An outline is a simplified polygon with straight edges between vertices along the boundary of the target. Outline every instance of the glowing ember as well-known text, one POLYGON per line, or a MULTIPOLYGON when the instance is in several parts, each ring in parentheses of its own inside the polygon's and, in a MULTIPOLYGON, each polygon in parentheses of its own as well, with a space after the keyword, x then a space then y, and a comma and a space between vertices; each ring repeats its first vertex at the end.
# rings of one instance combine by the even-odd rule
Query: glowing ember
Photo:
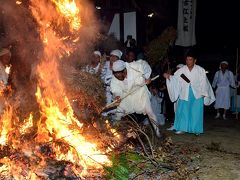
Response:
POLYGON ((9 166, 10 160, 7 158, 2 158, 0 161, 0 162, 2 165, 1 164, 0 169, 1 175, 5 175, 3 173, 5 172, 7 176, 8 171, 10 171, 10 167, 9 166))
POLYGON ((5 69, 5 72, 8 74, 10 74, 11 66, 10 64, 9 67, 8 65, 5 69))
POLYGON ((12 114, 12 107, 10 107, 6 109, 3 114, 1 118, 1 132, 0 141, 0 145, 4 146, 7 145, 8 141, 8 137, 9 133, 11 130, 12 114))
POLYGON ((23 134, 27 133, 30 127, 31 128, 33 125, 33 117, 32 112, 29 116, 29 118, 25 120, 24 121, 23 125, 20 129, 20 133, 23 134))
POLYGON ((20 1, 16 1, 17 6, 18 5, 22 4, 22 2, 20 1))
POLYGON ((121 140, 121 136, 120 135, 116 130, 116 129, 111 128, 109 121, 105 121, 107 127, 113 135, 115 137, 119 140, 121 140))

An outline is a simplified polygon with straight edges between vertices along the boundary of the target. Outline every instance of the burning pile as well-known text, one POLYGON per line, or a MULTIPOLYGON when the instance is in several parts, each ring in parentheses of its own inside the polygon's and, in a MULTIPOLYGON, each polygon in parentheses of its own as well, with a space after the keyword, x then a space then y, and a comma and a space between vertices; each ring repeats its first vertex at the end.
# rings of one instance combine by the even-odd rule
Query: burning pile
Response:
MULTIPOLYGON (((6 109, 1 118, 0 139, 0 178, 9 177, 16 179, 36 179, 47 178, 54 179, 64 176, 76 178, 85 177, 94 172, 101 174, 103 165, 109 166, 111 162, 105 154, 111 151, 111 148, 102 147, 98 139, 89 141, 86 137, 91 137, 91 134, 87 135, 84 125, 74 115, 70 100, 67 96, 67 90, 62 81, 59 67, 79 48, 79 44, 83 43, 80 38, 81 28, 87 26, 87 22, 83 22, 82 18, 87 15, 86 10, 82 11, 84 8, 83 4, 78 4, 73 0, 30 0, 30 10, 38 26, 38 30, 42 43, 43 50, 40 54, 41 59, 34 72, 37 80, 37 85, 36 98, 39 105, 40 114, 30 113, 28 118, 23 121, 17 116, 13 105, 9 105, 6 100, 6 109)), ((21 1, 17 1, 16 4, 21 6, 21 1)))

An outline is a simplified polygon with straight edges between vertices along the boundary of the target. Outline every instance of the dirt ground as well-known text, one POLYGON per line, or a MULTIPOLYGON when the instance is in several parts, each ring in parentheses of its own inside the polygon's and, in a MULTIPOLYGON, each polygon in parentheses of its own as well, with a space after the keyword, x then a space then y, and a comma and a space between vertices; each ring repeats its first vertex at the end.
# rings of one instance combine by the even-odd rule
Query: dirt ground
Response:
MULTIPOLYGON (((199 170, 194 174, 193 179, 214 180, 240 180, 240 114, 238 121, 234 115, 229 113, 227 120, 219 119, 214 119, 214 114, 205 113, 204 126, 204 135, 196 136, 192 134, 185 134, 177 135, 173 132, 163 131, 172 137, 174 143, 183 144, 188 144, 195 147, 197 146, 200 150, 200 163, 199 170)), ((164 128, 169 127, 168 121, 164 128)))

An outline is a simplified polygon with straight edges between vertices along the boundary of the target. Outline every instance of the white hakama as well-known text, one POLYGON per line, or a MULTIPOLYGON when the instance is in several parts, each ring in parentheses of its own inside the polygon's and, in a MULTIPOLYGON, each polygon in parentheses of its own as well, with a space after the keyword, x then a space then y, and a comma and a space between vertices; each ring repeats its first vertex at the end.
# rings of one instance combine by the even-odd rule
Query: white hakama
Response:
POLYGON ((215 106, 214 104, 215 109, 223 108, 224 109, 229 109, 230 107, 230 86, 235 87, 235 83, 233 73, 227 69, 224 74, 221 70, 220 70, 216 72, 214 78, 212 85, 213 89, 214 88, 218 87, 217 88, 215 92, 216 96, 215 106))

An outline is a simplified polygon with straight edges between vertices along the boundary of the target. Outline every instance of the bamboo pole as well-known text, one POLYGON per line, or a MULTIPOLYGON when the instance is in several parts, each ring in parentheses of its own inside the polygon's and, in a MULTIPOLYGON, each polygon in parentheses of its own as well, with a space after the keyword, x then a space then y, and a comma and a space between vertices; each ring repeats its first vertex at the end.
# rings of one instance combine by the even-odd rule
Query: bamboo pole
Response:
MULTIPOLYGON (((235 97, 235 107, 236 115, 236 119, 238 119, 238 96, 237 92, 238 88, 238 80, 236 81, 237 83, 235 97)), ((238 49, 237 47, 236 54, 236 79, 238 76, 238 49)))

